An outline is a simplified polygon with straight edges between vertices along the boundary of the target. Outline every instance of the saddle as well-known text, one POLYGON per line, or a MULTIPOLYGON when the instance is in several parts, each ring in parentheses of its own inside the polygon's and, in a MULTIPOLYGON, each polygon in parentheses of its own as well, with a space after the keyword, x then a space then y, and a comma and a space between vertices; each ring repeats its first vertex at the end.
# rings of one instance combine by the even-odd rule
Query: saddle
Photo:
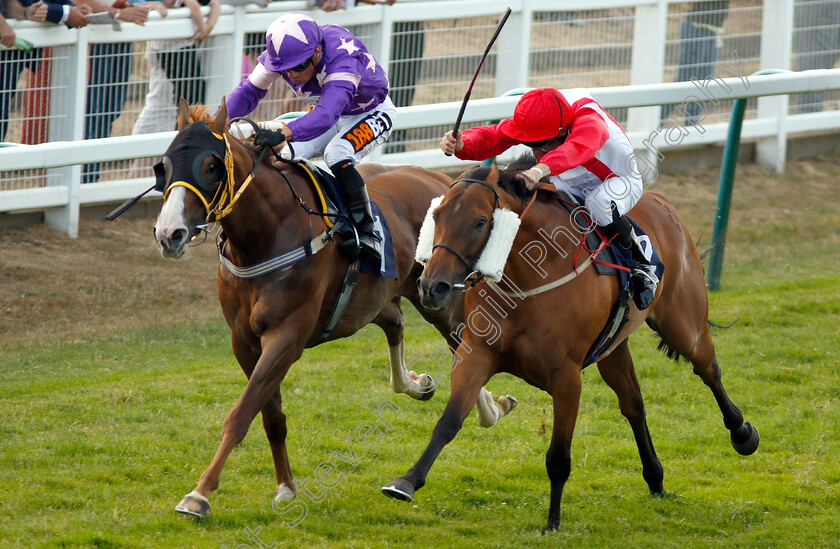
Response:
MULTIPOLYGON (((353 230, 349 222, 350 216, 349 212, 336 181, 332 174, 305 158, 295 158, 288 162, 308 175, 321 203, 321 212, 327 225, 332 229, 337 223, 336 232, 341 235, 346 236, 352 234, 353 230)), ((398 278, 394 250, 387 221, 384 214, 375 202, 371 199, 371 209, 375 220, 374 225, 382 240, 382 262, 375 262, 363 259, 360 266, 360 271, 378 273, 381 277, 398 278)))
MULTIPOLYGON (((583 365, 585 367, 599 360, 603 354, 615 341, 629 317, 629 271, 635 265, 630 252, 611 242, 596 228, 587 232, 581 249, 593 255, 593 264, 598 274, 618 276, 621 292, 605 326, 590 348, 583 365)), ((556 190, 553 195, 571 215, 584 215, 580 209, 585 203, 574 195, 562 190, 556 190)), ((653 248, 650 263, 655 266, 657 275, 661 278, 664 266, 653 248)), ((644 231, 628 216, 638 237, 646 237, 644 231)))

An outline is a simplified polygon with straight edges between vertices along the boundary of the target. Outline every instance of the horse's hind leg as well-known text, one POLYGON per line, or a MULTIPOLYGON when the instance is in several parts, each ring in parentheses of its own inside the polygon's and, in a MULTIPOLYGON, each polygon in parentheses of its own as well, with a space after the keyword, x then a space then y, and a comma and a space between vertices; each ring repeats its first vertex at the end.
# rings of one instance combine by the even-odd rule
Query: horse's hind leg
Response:
POLYGON ((732 445, 739 454, 750 455, 757 449, 760 439, 758 432, 750 423, 744 421, 741 411, 728 397, 721 380, 721 370, 717 362, 714 344, 708 327, 706 314, 691 315, 686 312, 686 302, 681 305, 680 314, 672 313, 664 318, 657 319, 653 327, 660 335, 669 355, 684 357, 692 363, 694 371, 711 390, 722 413, 725 427, 730 431, 732 445))
POLYGON ((511 395, 502 396, 494 395, 486 388, 482 388, 476 403, 476 407, 478 422, 481 427, 488 428, 493 426, 503 417, 510 413, 517 404, 517 400, 511 395))
POLYGON ((403 317, 400 305, 400 297, 396 297, 389 304, 384 307, 373 321, 377 325, 384 330, 388 342, 391 374, 390 385, 394 392, 407 394, 417 400, 428 400, 433 397, 435 390, 435 381, 427 374, 417 374, 413 371, 409 371, 406 365, 403 333, 404 329, 403 317))
POLYGON ((598 362, 599 371, 603 379, 618 397, 620 411, 630 424, 637 445, 643 468, 643 477, 647 483, 652 494, 663 494, 663 469, 654 449, 646 420, 646 413, 640 387, 635 372, 634 367, 627 340, 624 340, 610 355, 598 362))

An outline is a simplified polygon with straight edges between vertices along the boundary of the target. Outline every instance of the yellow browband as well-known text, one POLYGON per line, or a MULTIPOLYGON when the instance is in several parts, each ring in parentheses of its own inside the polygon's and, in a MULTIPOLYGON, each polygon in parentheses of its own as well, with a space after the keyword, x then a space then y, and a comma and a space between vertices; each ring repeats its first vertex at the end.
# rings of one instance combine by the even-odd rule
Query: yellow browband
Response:
MULTIPOLYGON (((253 175, 249 174, 238 190, 234 194, 234 165, 228 138, 226 133, 223 137, 225 141, 226 151, 224 159, 227 177, 225 182, 220 184, 212 201, 208 203, 201 192, 188 182, 182 181, 173 182, 166 190, 163 199, 167 200, 169 192, 175 187, 184 187, 198 196, 205 208, 208 223, 217 221, 229 215, 235 203, 253 179, 253 175), (224 204, 230 197, 230 202, 225 207, 224 204)), ((322 211, 327 212, 326 201, 322 191, 315 177, 305 165, 299 164, 309 176, 314 186, 322 207, 322 211)), ((333 227, 333 223, 328 216, 322 216, 329 229, 333 227)), ((223 138, 214 132, 215 137, 223 138)))

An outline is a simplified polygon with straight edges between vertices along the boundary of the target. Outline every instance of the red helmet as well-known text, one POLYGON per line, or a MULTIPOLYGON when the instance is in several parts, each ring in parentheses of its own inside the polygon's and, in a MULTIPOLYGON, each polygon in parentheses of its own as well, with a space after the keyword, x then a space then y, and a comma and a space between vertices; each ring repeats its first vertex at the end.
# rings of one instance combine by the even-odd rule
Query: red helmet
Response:
POLYGON ((537 88, 526 93, 521 97, 515 109, 513 118, 502 121, 497 129, 507 136, 522 142, 538 142, 557 137, 560 129, 571 122, 571 107, 566 99, 558 90, 551 88, 537 88))

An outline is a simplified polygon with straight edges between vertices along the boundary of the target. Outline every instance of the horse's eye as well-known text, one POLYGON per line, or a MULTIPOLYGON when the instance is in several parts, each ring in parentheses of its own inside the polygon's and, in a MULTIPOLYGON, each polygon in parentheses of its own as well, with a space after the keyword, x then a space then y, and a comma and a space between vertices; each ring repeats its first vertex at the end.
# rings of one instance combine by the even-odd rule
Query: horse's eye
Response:
POLYGON ((204 160, 201 172, 202 179, 208 184, 215 183, 221 180, 222 168, 221 162, 215 157, 211 156, 204 160))
POLYGON ((482 217, 477 221, 476 225, 476 229, 481 229, 486 226, 487 222, 487 218, 486 217, 482 217))

